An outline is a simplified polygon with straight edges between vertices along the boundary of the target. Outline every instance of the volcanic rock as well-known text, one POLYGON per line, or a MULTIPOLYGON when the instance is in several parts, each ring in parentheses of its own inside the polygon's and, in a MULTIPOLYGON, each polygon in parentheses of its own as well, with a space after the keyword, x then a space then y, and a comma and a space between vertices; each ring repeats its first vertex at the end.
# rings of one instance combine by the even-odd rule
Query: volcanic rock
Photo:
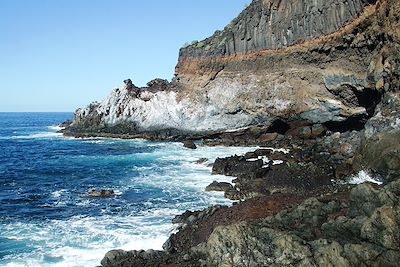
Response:
POLYGON ((197 147, 195 143, 194 144, 193 140, 186 140, 185 142, 184 140, 183 146, 190 149, 196 149, 197 147))
POLYGON ((207 191, 221 191, 225 192, 226 191, 233 190, 233 188, 232 184, 225 182, 220 182, 214 181, 204 189, 207 191))
POLYGON ((112 190, 106 190, 104 189, 100 190, 92 189, 86 194, 91 197, 95 197, 104 198, 113 197, 115 196, 115 192, 112 190))

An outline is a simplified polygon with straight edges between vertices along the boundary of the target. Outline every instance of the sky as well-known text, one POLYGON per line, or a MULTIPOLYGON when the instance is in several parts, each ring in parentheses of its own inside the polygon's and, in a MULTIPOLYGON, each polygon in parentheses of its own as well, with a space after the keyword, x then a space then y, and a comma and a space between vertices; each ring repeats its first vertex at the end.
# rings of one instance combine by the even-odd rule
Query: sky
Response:
POLYGON ((129 78, 138 86, 143 86, 155 77, 171 80, 178 57, 179 49, 184 43, 203 39, 224 28, 232 19, 236 17, 251 0, 100 0, 0 0, 0 112, 52 111, 71 112, 94 101, 103 99, 115 88, 120 87, 124 79, 129 78))

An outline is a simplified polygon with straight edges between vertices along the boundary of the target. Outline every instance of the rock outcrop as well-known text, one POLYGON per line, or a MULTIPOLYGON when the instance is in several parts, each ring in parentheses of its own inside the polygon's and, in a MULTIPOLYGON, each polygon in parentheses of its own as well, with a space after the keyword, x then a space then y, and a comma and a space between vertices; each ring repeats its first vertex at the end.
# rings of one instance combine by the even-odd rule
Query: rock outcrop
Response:
MULTIPOLYGON (((398 3, 393 0, 340 0, 318 1, 304 0, 300 1, 288 0, 254 0, 245 10, 222 31, 218 31, 211 37, 181 49, 175 77, 171 83, 158 79, 151 82, 144 88, 136 88, 129 79, 122 88, 114 90, 103 102, 92 104, 86 108, 77 110, 74 122, 65 132, 74 135, 82 133, 97 135, 108 133, 135 135, 152 132, 163 138, 182 132, 187 136, 257 125, 267 126, 279 119, 291 125, 296 121, 312 125, 321 125, 334 131, 361 130, 371 116, 369 135, 381 130, 377 127, 383 120, 393 125, 400 118, 396 115, 399 83, 398 14, 398 3), (391 112, 390 117, 385 116, 387 112, 391 112)), ((272 136, 264 136, 267 141, 272 136)))
POLYGON ((399 190, 400 182, 396 181, 379 191, 368 185, 361 185, 353 189, 350 195, 349 204, 332 201, 325 203, 315 198, 310 198, 293 210, 283 211, 275 216, 269 217, 254 224, 241 223, 215 229, 208 240, 204 245, 194 249, 205 253, 208 266, 397 266, 400 259, 400 246, 398 233, 400 224, 399 207, 399 190))
POLYGON ((222 207, 211 208, 203 212, 188 212, 175 221, 181 224, 179 231, 168 240, 165 246, 166 251, 110 251, 101 262, 103 266, 247 266, 390 266, 397 266, 400 259, 399 229, 400 225, 400 179, 381 188, 377 188, 368 184, 359 185, 351 190, 345 190, 338 193, 309 198, 292 208, 289 207, 300 200, 295 198, 286 198, 281 195, 242 203, 230 208, 222 207))

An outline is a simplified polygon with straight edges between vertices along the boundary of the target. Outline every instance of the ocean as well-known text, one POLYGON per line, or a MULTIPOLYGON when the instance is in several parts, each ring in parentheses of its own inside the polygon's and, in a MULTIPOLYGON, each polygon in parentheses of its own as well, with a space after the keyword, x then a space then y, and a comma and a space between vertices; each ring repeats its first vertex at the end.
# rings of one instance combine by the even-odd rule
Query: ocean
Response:
POLYGON ((174 230, 171 219, 187 210, 199 210, 215 204, 231 205, 231 201, 224 199, 222 193, 205 192, 204 188, 214 180, 229 181, 231 177, 211 176, 211 164, 215 158, 244 153, 252 148, 203 147, 193 150, 184 148, 181 143, 152 142, 143 140, 125 140, 94 138, 90 139, 67 138, 56 132, 60 129, 57 125, 68 119, 72 119, 72 113, 0 113, 0 266, 98 266, 105 253, 112 249, 161 249, 162 245, 174 230), (87 192, 94 188, 115 190, 116 196, 109 198, 97 198, 89 197, 87 192), (201 158, 208 158, 207 162, 200 164, 195 162, 201 158))

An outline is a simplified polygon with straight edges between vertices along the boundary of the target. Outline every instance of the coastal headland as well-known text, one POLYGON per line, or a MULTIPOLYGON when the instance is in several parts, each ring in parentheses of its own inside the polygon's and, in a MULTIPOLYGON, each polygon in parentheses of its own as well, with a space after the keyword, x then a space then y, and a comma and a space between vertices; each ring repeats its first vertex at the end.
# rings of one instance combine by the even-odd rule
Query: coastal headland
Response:
POLYGON ((257 150, 246 154, 217 159, 213 165, 213 173, 234 176, 233 184, 214 182, 206 190, 224 191, 227 198, 238 202, 230 207, 217 206, 201 211, 188 211, 174 219, 179 229, 165 242, 163 251, 110 251, 100 263, 104 266, 398 266, 400 258, 400 2, 395 0, 254 0, 243 12, 221 31, 217 31, 210 37, 181 48, 175 75, 172 81, 157 79, 150 81, 146 87, 139 88, 129 79, 102 101, 77 110, 73 121, 66 123, 63 132, 66 136, 83 137, 144 138, 151 140, 181 141, 188 147, 221 145, 232 146, 259 146, 257 150), (365 175, 376 183, 352 184, 350 179, 365 175))

